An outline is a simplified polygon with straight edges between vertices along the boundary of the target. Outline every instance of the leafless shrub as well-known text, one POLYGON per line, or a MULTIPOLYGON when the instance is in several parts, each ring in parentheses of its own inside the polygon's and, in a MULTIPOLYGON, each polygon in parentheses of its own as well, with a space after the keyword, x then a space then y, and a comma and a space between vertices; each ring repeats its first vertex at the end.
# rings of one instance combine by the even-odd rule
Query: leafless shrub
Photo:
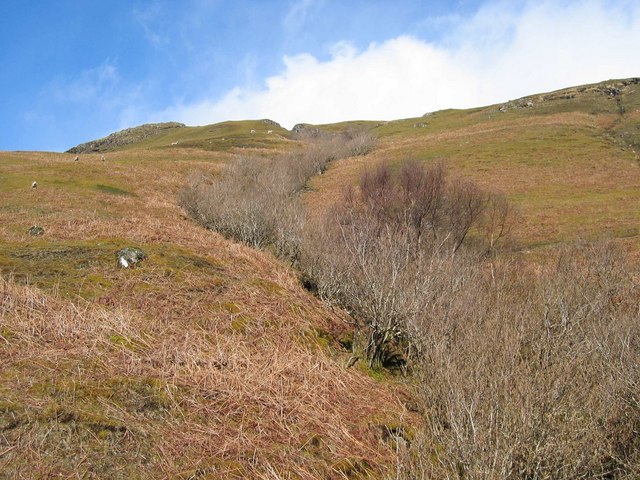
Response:
POLYGON ((487 255, 508 232, 513 212, 505 197, 486 193, 468 180, 448 179, 441 164, 427 169, 415 163, 406 163, 396 174, 385 165, 364 173, 358 186, 346 190, 342 200, 320 223, 305 223, 297 197, 311 175, 321 172, 330 160, 346 153, 331 142, 313 145, 305 154, 290 154, 274 160, 248 159, 231 166, 218 179, 196 178, 183 195, 183 205, 205 225, 258 248, 271 245, 288 258, 296 259, 308 284, 325 300, 336 302, 351 312, 357 327, 354 345, 373 368, 385 363, 398 345, 410 361, 425 419, 425 431, 400 451, 397 478, 511 478, 534 479, 569 478, 639 478, 640 472, 640 337, 638 330, 640 288, 638 276, 618 250, 606 245, 580 246, 561 252, 553 273, 529 274, 520 263, 491 259, 491 269, 486 268, 487 255))
POLYGON ((271 237, 273 226, 271 222, 273 201, 269 201, 270 188, 276 185, 267 185, 265 175, 266 169, 263 165, 267 160, 256 158, 243 158, 227 168, 218 178, 212 179, 201 177, 196 179, 181 195, 181 204, 206 227, 257 248, 264 247, 271 237))
POLYGON ((415 163, 407 163, 396 176, 386 164, 363 172, 358 189, 347 189, 341 202, 327 217, 321 226, 309 236, 310 242, 305 244, 301 267, 315 282, 314 286, 321 297, 337 302, 351 312, 358 323, 358 331, 365 336, 361 345, 356 345, 372 367, 382 366, 393 353, 393 345, 405 342, 410 319, 424 307, 432 292, 429 290, 434 274, 440 271, 436 266, 454 258, 472 226, 477 225, 489 197, 471 182, 446 182, 445 170, 440 164, 427 169, 415 163))
POLYGON ((304 217, 299 195, 311 177, 324 171, 328 163, 338 158, 352 155, 354 148, 363 153, 366 145, 373 146, 372 141, 366 134, 354 134, 344 135, 319 134, 307 140, 308 144, 304 150, 284 154, 274 158, 241 158, 228 166, 219 176, 212 178, 201 175, 193 175, 189 184, 180 194, 180 202, 190 215, 205 226, 226 236, 256 248, 274 248, 278 255, 295 262, 299 254, 304 217))
POLYGON ((376 141, 373 135, 367 131, 362 129, 349 129, 341 135, 345 140, 346 147, 351 157, 352 156, 360 156, 365 155, 371 152, 375 146, 376 141))
POLYGON ((305 128, 296 133, 297 138, 307 142, 306 150, 310 154, 318 153, 329 161, 352 156, 360 156, 368 154, 375 148, 376 140, 374 136, 364 129, 350 128, 340 133, 333 133, 322 130, 318 128, 305 128))
POLYGON ((486 247, 489 252, 493 251, 497 243, 509 233, 513 224, 512 220, 514 217, 514 208, 508 201, 504 194, 494 193, 489 196, 483 217, 481 221, 481 227, 484 234, 486 247))
POLYGON ((568 249, 560 255, 555 272, 541 278, 524 275, 520 265, 502 265, 494 279, 489 278, 478 263, 460 264, 434 277, 436 295, 426 303, 426 308, 412 319, 411 340, 416 347, 414 357, 419 380, 418 391, 425 409, 426 431, 422 441, 417 443, 402 457, 400 478, 636 478, 640 473, 640 459, 638 386, 640 379, 640 336, 637 328, 639 288, 637 277, 617 249, 599 245, 568 249))
POLYGON ((399 184, 402 196, 401 200, 407 209, 408 220, 411 226, 416 231, 419 241, 428 229, 435 235, 439 227, 445 186, 445 170, 442 164, 436 164, 427 170, 415 161, 404 162, 400 173, 399 184))

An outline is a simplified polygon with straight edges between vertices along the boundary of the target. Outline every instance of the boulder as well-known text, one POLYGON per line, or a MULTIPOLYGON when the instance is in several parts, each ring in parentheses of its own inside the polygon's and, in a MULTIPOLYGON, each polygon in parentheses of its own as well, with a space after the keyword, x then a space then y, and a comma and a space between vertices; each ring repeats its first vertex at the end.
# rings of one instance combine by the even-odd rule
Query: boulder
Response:
POLYGON ((118 261, 118 265, 123 268, 128 268, 138 263, 147 258, 145 252, 140 249, 133 247, 125 247, 117 252, 116 254, 118 261))
POLYGON ((303 137, 314 138, 318 137, 322 134, 321 130, 314 126, 309 124, 303 123, 299 123, 294 126, 291 131, 299 136, 303 137))

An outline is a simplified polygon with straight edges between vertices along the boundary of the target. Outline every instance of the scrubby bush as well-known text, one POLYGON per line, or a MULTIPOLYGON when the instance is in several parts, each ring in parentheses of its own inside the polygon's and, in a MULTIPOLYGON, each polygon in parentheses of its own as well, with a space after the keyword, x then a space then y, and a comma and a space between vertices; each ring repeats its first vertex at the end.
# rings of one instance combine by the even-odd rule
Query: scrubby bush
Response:
POLYGON ((304 218, 299 196, 312 176, 323 173, 328 163, 339 158, 363 153, 373 146, 373 138, 367 134, 351 133, 347 135, 322 134, 308 139, 306 149, 280 155, 274 158, 243 157, 230 164, 216 177, 193 175, 188 185, 180 194, 179 201, 192 217, 208 228, 255 248, 273 247, 278 255, 295 262, 300 248, 304 218))
MULTIPOLYGON (((357 188, 347 189, 342 200, 326 217, 324 223, 308 227, 309 232, 300 263, 302 268, 314 282, 320 297, 336 302, 348 310, 357 321, 358 333, 365 336, 362 345, 356 345, 372 367, 380 367, 394 354, 395 344, 406 343, 408 321, 431 295, 429 284, 437 266, 450 262, 456 263, 460 248, 472 228, 493 228, 491 249, 507 228, 496 225, 499 219, 482 221, 484 213, 494 213, 488 207, 496 202, 471 181, 447 180, 444 168, 440 164, 427 168, 413 162, 406 162, 396 174, 386 164, 364 172, 357 188)), ((488 249, 485 244, 484 249, 465 254, 479 255, 488 249)), ((503 223, 507 221, 506 215, 500 218, 503 223)), ((480 245, 484 235, 478 235, 480 245)))
POLYGON ((501 265, 493 278, 477 262, 443 269, 434 278, 438 293, 427 303, 428 308, 413 317, 410 332, 417 385, 416 390, 423 406, 426 425, 423 437, 401 455, 399 478, 532 479, 573 478, 637 478, 640 474, 640 352, 638 271, 631 269, 623 254, 611 245, 579 245, 562 251, 552 272, 534 276, 518 264, 501 265))
POLYGON ((340 201, 319 220, 307 221, 298 196, 311 176, 322 172, 329 161, 359 150, 334 136, 316 135, 307 150, 270 159, 244 159, 230 166, 217 178, 196 177, 182 195, 183 206, 206 226, 254 247, 273 247, 278 254, 296 263, 307 286, 328 302, 337 304, 349 311, 355 323, 353 348, 372 368, 387 365, 399 355, 408 362, 419 406, 424 415, 424 429, 410 441, 398 442, 397 479, 447 478, 470 479, 640 478, 640 301, 640 274, 618 249, 606 244, 579 245, 560 251, 552 268, 528 269, 529 263, 493 253, 513 223, 513 210, 504 196, 489 193, 467 180, 448 177, 445 167, 407 162, 396 170, 383 165, 365 171, 358 184, 346 190, 340 201))

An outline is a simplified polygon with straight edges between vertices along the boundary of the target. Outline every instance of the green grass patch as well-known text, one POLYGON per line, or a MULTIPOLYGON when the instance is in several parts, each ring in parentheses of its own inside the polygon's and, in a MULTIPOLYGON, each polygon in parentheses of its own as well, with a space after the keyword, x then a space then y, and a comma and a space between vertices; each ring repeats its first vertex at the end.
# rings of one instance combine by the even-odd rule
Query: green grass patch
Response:
POLYGON ((220 289, 225 283, 219 276, 224 270, 223 264, 215 258, 197 255, 187 249, 172 244, 153 244, 140 246, 149 257, 133 269, 122 269, 117 266, 116 252, 131 243, 123 239, 107 239, 105 240, 58 242, 50 242, 40 240, 29 243, 0 243, 0 271, 5 278, 12 277, 15 282, 34 285, 47 291, 57 290, 63 297, 74 297, 79 296, 86 299, 94 299, 103 295, 116 285, 120 277, 139 277, 141 281, 136 288, 156 291, 161 288, 159 281, 169 279, 174 282, 180 282, 187 275, 196 275, 205 282, 202 287, 208 289, 220 289))
POLYGON ((256 278, 251 281, 251 284, 259 288, 269 295, 281 295, 285 293, 285 289, 276 283, 263 279, 256 278))
POLYGON ((108 185, 101 184, 97 184, 94 188, 99 191, 102 192, 114 195, 129 196, 135 196, 135 194, 129 191, 116 187, 108 185))
POLYGON ((291 143, 291 132, 283 128, 261 120, 247 120, 243 121, 230 121, 199 127, 187 127, 168 130, 165 133, 122 147, 126 149, 139 148, 159 148, 166 149, 195 148, 210 151, 229 151, 235 149, 255 148, 266 149, 281 148, 291 143))
POLYGON ((232 330, 238 333, 245 333, 250 325, 254 320, 253 318, 247 315, 239 315, 234 317, 231 322, 231 326, 232 330))
POLYGON ((14 244, 0 243, 0 270, 4 277, 12 277, 16 282, 35 285, 46 290, 56 289, 64 296, 80 296, 84 298, 93 298, 112 283, 107 272, 116 268, 114 253, 117 244, 110 242, 85 242, 51 243, 41 241, 27 244, 14 244))

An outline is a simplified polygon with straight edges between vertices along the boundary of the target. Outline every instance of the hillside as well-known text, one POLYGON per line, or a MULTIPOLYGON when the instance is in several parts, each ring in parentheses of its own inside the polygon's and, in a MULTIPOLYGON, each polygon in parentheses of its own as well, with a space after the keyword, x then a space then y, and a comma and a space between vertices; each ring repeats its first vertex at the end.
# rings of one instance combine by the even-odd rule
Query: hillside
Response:
POLYGON ((66 153, 87 153, 104 152, 121 148, 144 141, 150 138, 166 135, 169 131, 179 128, 185 128, 185 125, 177 122, 165 122, 167 123, 147 124, 127 129, 113 133, 104 138, 81 144, 68 150, 66 153))
MULTIPOLYGON (((366 164, 383 160, 395 164, 411 159, 427 163, 443 162, 453 174, 473 179, 492 191, 503 191, 520 210, 519 223, 514 232, 519 241, 528 248, 585 238, 618 238, 638 249, 640 228, 640 79, 610 81, 531 96, 501 104, 468 110, 448 110, 431 113, 422 117, 389 122, 367 123, 366 127, 380 139, 376 151, 365 159, 349 159, 338 162, 324 175, 315 179, 313 185, 315 192, 309 196, 309 204, 317 206, 338 195, 344 183, 354 183, 366 164)), ((319 128, 334 129, 341 126, 330 125, 319 128)))
POLYGON ((277 148, 287 144, 286 140, 290 138, 290 133, 274 121, 268 119, 247 121, 231 121, 200 127, 188 127, 183 124, 172 122, 156 124, 147 124, 113 133, 105 138, 84 143, 70 149, 65 153, 90 153, 114 151, 125 148, 150 148, 154 149, 171 148, 195 148, 212 151, 227 151, 234 148, 277 148))
MULTIPOLYGON (((366 121, 321 125, 299 124, 290 132, 270 120, 228 122, 200 127, 169 128, 156 135, 141 140, 121 132, 111 135, 128 137, 126 149, 170 149, 193 148, 210 151, 239 153, 262 148, 278 151, 294 147, 294 140, 319 131, 332 133, 350 130, 367 130, 379 140, 375 153, 367 158, 367 162, 385 161, 398 163, 410 159, 426 162, 444 162, 453 173, 472 178, 491 190, 502 191, 520 208, 520 240, 529 247, 556 243, 578 238, 610 237, 636 239, 639 232, 638 201, 638 167, 640 160, 640 78, 630 78, 568 88, 552 92, 532 95, 501 104, 467 110, 449 110, 427 113, 422 117, 385 122, 366 121)), ((309 204, 318 209, 340 192, 345 183, 353 183, 364 165, 361 159, 341 161, 331 167, 330 174, 315 179, 313 184, 316 194, 309 195, 309 204)), ((89 151, 97 141, 72 148, 69 152, 89 151)))
MULTIPOLYGON (((178 192, 194 177, 213 178, 241 158, 292 151, 308 141, 302 133, 291 132, 267 119, 192 127, 174 123, 136 127, 72 148, 67 153, 0 152, 0 356, 0 471, 9 478, 29 477, 146 478, 393 478, 401 445, 410 444, 422 421, 406 379, 359 363, 348 369, 353 321, 344 310, 328 307, 303 288, 296 272, 272 255, 235 243, 196 224, 177 203, 178 192), (142 248, 148 257, 132 269, 119 268, 116 253, 124 247, 142 248), (45 229, 43 235, 31 235, 27 230, 36 225, 45 229)), ((317 216, 342 195, 344 186, 356 184, 364 168, 384 160, 395 168, 408 159, 428 165, 443 161, 452 176, 472 179, 487 189, 504 192, 519 211, 509 252, 529 267, 553 249, 580 239, 612 238, 637 256, 640 251, 640 78, 576 87, 471 110, 447 110, 390 122, 367 121, 305 126, 302 130, 334 132, 366 130, 377 138, 373 152, 332 162, 326 172, 313 178, 303 196, 308 209, 317 216)), ((441 454, 436 444, 432 459, 441 454)))
POLYGON ((108 154, 104 164, 98 155, 83 155, 78 163, 68 154, 2 152, 0 252, 0 320, 2 367, 0 374, 0 470, 11 477, 80 475, 105 478, 160 477, 255 478, 273 471, 309 478, 322 477, 339 478, 345 471, 377 472, 392 461, 393 449, 383 438, 386 426, 395 427, 408 419, 401 392, 357 369, 343 369, 349 355, 336 340, 349 329, 340 313, 329 311, 300 286, 294 273, 269 256, 229 242, 193 224, 176 204, 176 194, 191 171, 212 171, 232 156, 189 151, 156 152, 125 150, 108 154), (148 257, 137 269, 119 269, 115 252, 128 245, 144 249, 148 257), (26 229, 36 224, 45 228, 42 236, 30 236, 26 229))

